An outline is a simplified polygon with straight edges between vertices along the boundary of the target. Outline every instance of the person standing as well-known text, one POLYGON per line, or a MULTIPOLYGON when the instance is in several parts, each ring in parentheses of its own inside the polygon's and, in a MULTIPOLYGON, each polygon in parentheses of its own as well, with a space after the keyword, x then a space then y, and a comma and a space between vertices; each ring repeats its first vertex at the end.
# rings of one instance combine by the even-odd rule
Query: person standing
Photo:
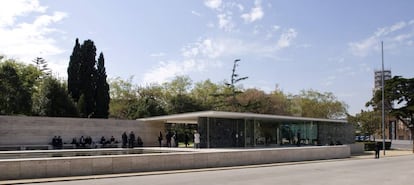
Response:
POLYGON ((189 137, 187 133, 185 133, 184 142, 186 149, 188 147, 189 141, 189 137))
POLYGON ((124 149, 127 145, 128 136, 127 135, 125 131, 122 135, 122 146, 124 149))
POLYGON ((172 136, 170 131, 169 130, 166 134, 166 139, 167 147, 171 147, 171 140, 172 136))
POLYGON ((194 148, 200 148, 200 135, 197 131, 196 129, 194 132, 194 148))
POLYGON ((163 146, 162 145, 163 136, 161 130, 158 137, 159 147, 163 146))
POLYGON ((375 147, 375 158, 378 159, 379 159, 380 155, 380 147, 379 142, 376 142, 375 147))
POLYGON ((134 147, 135 139, 135 135, 133 131, 131 131, 129 135, 129 148, 133 148, 134 147))

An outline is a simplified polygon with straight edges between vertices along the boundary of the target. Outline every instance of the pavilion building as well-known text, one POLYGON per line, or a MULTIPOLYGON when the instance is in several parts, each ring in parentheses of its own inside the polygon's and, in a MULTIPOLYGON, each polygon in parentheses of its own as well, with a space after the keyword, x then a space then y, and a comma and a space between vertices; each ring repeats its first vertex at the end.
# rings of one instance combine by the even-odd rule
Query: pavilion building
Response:
POLYGON ((298 117, 262 114, 213 111, 202 111, 200 112, 195 112, 145 118, 138 119, 138 121, 148 123, 159 124, 164 123, 165 131, 169 131, 174 128, 174 125, 181 124, 185 124, 191 128, 197 130, 200 134, 200 144, 201 148, 220 148, 243 147, 269 147, 307 145, 327 145, 350 144, 354 143, 354 127, 345 120, 324 119, 316 118, 298 117))

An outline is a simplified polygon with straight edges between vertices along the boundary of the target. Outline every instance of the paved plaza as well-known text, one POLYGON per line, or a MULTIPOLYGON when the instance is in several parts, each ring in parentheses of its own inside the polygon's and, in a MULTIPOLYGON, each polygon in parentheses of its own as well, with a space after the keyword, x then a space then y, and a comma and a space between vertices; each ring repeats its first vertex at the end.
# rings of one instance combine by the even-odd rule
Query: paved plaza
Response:
POLYGON ((317 161, 293 163, 283 163, 268 165, 263 165, 244 167, 212 169, 204 170, 192 170, 184 172, 164 172, 141 174, 129 174, 132 176, 125 176, 89 177, 93 179, 78 180, 68 179, 62 179, 70 181, 61 181, 40 183, 35 184, 56 185, 76 185, 80 184, 97 185, 105 185, 120 184, 124 185, 143 184, 160 185, 165 184, 194 185, 198 184, 202 185, 221 184, 233 185, 272 184, 282 184, 297 185, 301 184, 312 185, 318 185, 331 184, 340 185, 359 184, 368 185, 397 184, 412 184, 414 176, 414 155, 409 153, 409 151, 399 151, 387 152, 387 157, 381 156, 381 159, 374 159, 372 155, 366 155, 354 157, 347 159, 323 161, 317 161))

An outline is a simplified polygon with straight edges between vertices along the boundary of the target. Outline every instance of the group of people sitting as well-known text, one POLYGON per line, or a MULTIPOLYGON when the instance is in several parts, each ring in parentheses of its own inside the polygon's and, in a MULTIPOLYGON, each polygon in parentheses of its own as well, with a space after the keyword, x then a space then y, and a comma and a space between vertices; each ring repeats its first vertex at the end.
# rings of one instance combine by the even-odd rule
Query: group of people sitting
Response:
MULTIPOLYGON (((104 135, 100 138, 99 142, 94 142, 91 136, 81 136, 78 140, 75 136, 72 140, 71 144, 76 146, 76 148, 98 148, 100 143, 101 147, 105 147, 109 145, 113 145, 118 144, 118 142, 113 135, 107 140, 104 135)), ((127 147, 131 148, 136 147, 142 147, 143 143, 142 139, 138 135, 137 138, 132 130, 129 134, 128 136, 126 132, 125 131, 122 135, 122 147, 126 148, 127 147)), ((62 149, 64 144, 61 136, 54 136, 51 143, 53 147, 53 149, 62 149)))
POLYGON ((83 136, 81 136, 78 141, 76 137, 72 139, 71 145, 72 144, 76 145, 76 147, 85 147, 86 145, 91 146, 94 144, 94 143, 91 137, 89 136, 85 137, 83 136))
POLYGON ((107 139, 103 136, 102 136, 99 143, 103 145, 101 146, 104 146, 110 144, 114 144, 119 143, 115 140, 114 136, 110 136, 112 137, 108 140, 105 140, 107 139))
POLYGON ((63 142, 61 136, 54 136, 52 140, 52 143, 53 149, 61 149, 63 146, 63 142))

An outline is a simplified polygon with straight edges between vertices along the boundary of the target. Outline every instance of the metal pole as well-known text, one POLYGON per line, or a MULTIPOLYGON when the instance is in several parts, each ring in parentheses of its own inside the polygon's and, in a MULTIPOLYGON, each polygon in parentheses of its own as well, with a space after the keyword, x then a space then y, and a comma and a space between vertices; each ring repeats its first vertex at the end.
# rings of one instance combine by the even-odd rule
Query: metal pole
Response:
POLYGON ((383 153, 385 157, 385 119, 385 113, 384 92, 385 85, 384 82, 384 58, 383 45, 383 41, 381 41, 382 57, 382 77, 381 82, 382 80, 382 129, 383 145, 382 143, 383 153))

